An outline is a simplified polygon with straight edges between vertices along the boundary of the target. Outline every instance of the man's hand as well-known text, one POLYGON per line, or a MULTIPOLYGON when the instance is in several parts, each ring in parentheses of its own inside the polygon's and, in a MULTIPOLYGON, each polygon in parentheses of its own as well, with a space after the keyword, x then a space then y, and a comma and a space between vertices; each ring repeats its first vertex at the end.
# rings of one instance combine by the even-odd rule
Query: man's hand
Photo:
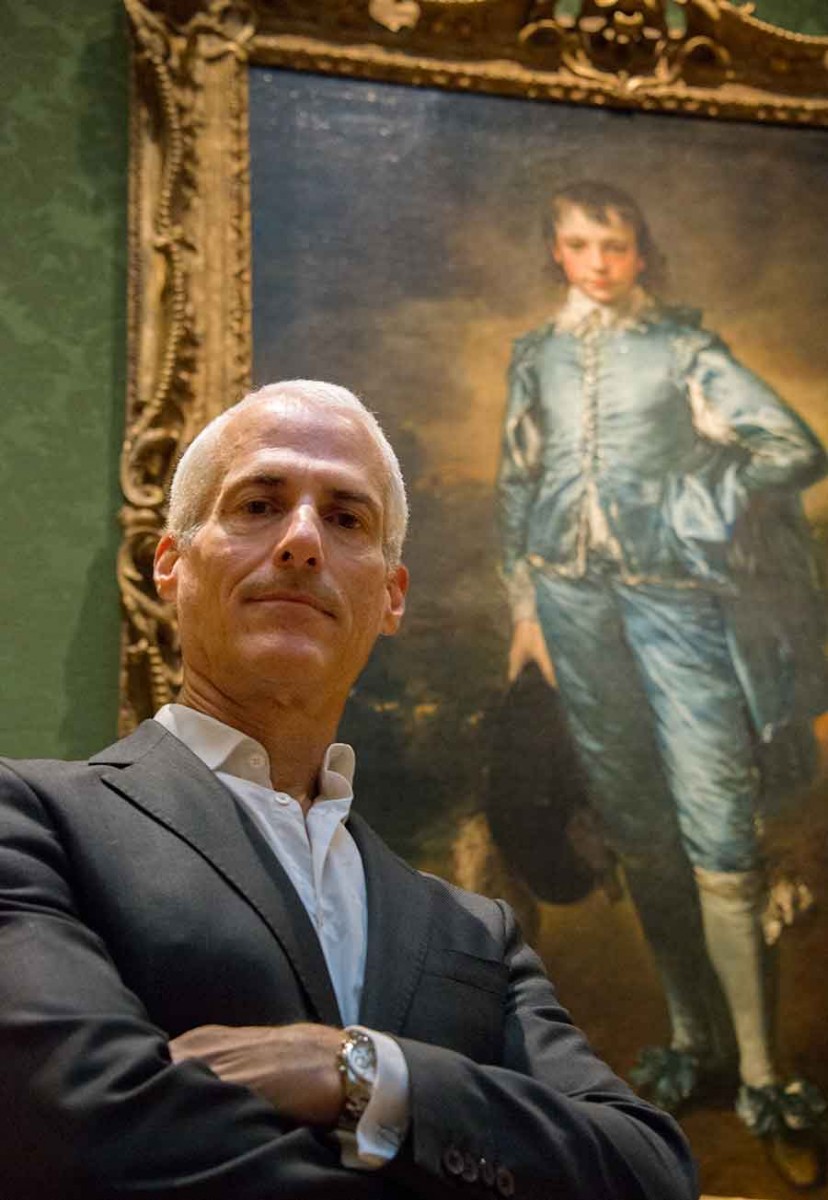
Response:
POLYGON ((548 685, 553 688, 556 684, 556 678, 554 668, 550 658, 539 621, 524 619, 516 622, 508 659, 508 679, 510 683, 516 680, 525 666, 531 662, 536 663, 548 685))
POLYGON ((300 1023, 286 1026, 253 1026, 233 1027, 214 1025, 196 1027, 169 1042, 170 1052, 174 1062, 190 1059, 202 1060, 223 1080, 245 1085, 272 1104, 280 1114, 300 1124, 333 1127, 339 1119, 343 1101, 343 1089, 335 1057, 343 1039, 343 1031, 318 1024, 300 1023))

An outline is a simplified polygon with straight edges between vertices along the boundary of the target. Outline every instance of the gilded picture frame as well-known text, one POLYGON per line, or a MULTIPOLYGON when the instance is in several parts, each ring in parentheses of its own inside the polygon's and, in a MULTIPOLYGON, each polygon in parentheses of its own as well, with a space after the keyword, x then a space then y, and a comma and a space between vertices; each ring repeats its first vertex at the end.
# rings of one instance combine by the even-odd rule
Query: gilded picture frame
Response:
MULTIPOLYGON (((681 23, 666 0, 581 0, 577 16, 566 16, 557 0, 321 0, 313 5, 277 0, 124 0, 133 46, 129 218, 129 360, 126 423, 121 468, 124 499, 118 573, 123 605, 120 724, 124 733, 176 696, 181 677, 175 614, 157 599, 152 583, 152 553, 164 523, 166 491, 176 460, 200 427, 245 393, 253 379, 253 217, 251 209, 251 68, 304 76, 437 90, 447 98, 479 95, 594 112, 616 110, 651 120, 673 117, 777 127, 773 135, 828 128, 828 39, 797 35, 768 25, 727 0, 679 0, 681 23)), ((538 905, 506 874, 476 840, 487 831, 456 807, 448 807, 440 830, 428 825, 435 812, 416 781, 419 818, 426 832, 411 859, 474 888, 508 896, 531 932, 538 905)), ((381 713, 385 737, 416 741, 430 715, 429 695, 417 693, 403 667, 395 677, 407 679, 403 707, 420 732, 402 720, 392 684, 356 699, 356 721, 374 734, 373 713, 381 713)), ((581 972, 588 979, 591 960, 616 953, 601 937, 578 950, 565 924, 545 944, 553 956, 561 949, 557 973, 564 988, 581 972)), ((629 912, 622 969, 644 977, 650 969, 629 912)), ((576 1014, 605 1053, 600 1012, 575 989, 576 1014)), ((370 807, 371 764, 361 757, 362 798, 381 833, 392 834, 370 807)), ((768 1195, 762 1171, 738 1181, 750 1195, 768 1195)), ((438 765, 444 791, 463 792, 464 780, 438 765)), ((651 1026, 658 993, 650 983, 652 1005, 639 1008, 639 1027, 651 1026)), ((708 1142, 711 1125, 691 1115, 690 1136, 708 1142)), ((454 743, 455 758, 479 743, 472 735, 454 743)), ((463 730, 471 729, 481 714, 476 710, 463 715, 463 730)), ((701 1159, 715 1162, 725 1153, 720 1142, 701 1159)), ((723 1175, 720 1190, 733 1190, 732 1174, 723 1175)), ((391 842, 406 854, 405 836, 391 842)))
POLYGON ((151 553, 164 519, 165 492, 175 460, 200 427, 240 395, 250 381, 252 351, 247 67, 253 65, 472 93, 477 92, 626 110, 803 126, 828 126, 828 38, 807 37, 770 26, 727 0, 682 0, 683 28, 668 23, 666 0, 582 0, 577 17, 556 16, 557 0, 319 0, 314 4, 268 0, 124 0, 132 41, 131 146, 129 200, 128 386, 121 472, 123 496, 118 576, 123 605, 120 728, 127 731, 175 693, 180 675, 174 616, 157 600, 151 581, 151 553))

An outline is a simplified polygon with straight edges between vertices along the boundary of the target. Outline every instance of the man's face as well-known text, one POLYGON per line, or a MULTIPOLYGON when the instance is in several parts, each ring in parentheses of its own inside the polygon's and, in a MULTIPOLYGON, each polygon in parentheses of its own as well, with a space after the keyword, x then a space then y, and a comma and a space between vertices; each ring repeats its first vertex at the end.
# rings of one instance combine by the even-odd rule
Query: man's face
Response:
POLYGON ((557 224, 553 256, 564 272, 568 282, 599 303, 615 303, 623 299, 636 284, 646 264, 639 253, 634 228, 613 210, 609 209, 607 224, 596 221, 580 208, 573 206, 566 209, 557 224))
POLYGON ((189 545, 179 550, 169 537, 161 541, 156 560, 156 583, 163 598, 176 602, 185 671, 239 702, 273 693, 273 688, 310 687, 322 702, 329 696, 344 699, 380 633, 395 633, 403 613, 407 574, 402 566, 389 571, 383 555, 384 465, 379 449, 358 418, 344 410, 323 410, 295 402, 265 401, 242 411, 225 431, 226 462, 205 520, 189 545))

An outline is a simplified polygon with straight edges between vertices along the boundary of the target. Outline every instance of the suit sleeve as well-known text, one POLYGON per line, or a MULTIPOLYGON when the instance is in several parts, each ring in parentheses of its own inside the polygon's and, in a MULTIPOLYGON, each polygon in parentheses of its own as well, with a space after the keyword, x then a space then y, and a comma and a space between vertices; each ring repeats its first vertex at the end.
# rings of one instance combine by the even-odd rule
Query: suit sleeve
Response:
POLYGON ((409 1068, 411 1096, 411 1128, 407 1144, 389 1171, 402 1179, 413 1194, 424 1197, 512 1195, 533 1200, 659 1200, 691 1200, 698 1195, 694 1165, 685 1138, 671 1117, 640 1100, 595 1055, 560 1005, 536 955, 523 943, 510 910, 499 901, 504 915, 505 959, 509 969, 501 1065, 481 1065, 449 1049, 400 1038, 409 1068))
POLYGON ((342 1169, 337 1146, 310 1130, 281 1122, 271 1106, 245 1088, 222 1082, 202 1063, 171 1064, 165 1032, 153 1025, 137 996, 124 986, 101 938, 81 919, 71 886, 74 870, 37 794, 13 771, 0 763, 0 1124, 0 1196, 9 1200, 109 1200, 139 1194, 149 1200, 273 1200, 277 1196, 363 1199, 381 1195, 381 1181, 342 1169))

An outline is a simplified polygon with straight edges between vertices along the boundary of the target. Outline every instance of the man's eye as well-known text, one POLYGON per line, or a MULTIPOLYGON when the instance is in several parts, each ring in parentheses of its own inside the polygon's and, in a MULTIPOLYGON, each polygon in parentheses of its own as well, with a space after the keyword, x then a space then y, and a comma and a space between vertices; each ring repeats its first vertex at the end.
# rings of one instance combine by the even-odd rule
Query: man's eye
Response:
POLYGON ((246 514, 255 516, 266 515, 271 512, 273 507, 270 501, 262 499, 252 499, 244 502, 243 506, 243 510, 246 514))
POLYGON ((357 529, 362 527, 362 522, 360 517, 356 514, 352 512, 342 510, 338 510, 329 515, 332 522, 341 527, 347 529, 357 529))

